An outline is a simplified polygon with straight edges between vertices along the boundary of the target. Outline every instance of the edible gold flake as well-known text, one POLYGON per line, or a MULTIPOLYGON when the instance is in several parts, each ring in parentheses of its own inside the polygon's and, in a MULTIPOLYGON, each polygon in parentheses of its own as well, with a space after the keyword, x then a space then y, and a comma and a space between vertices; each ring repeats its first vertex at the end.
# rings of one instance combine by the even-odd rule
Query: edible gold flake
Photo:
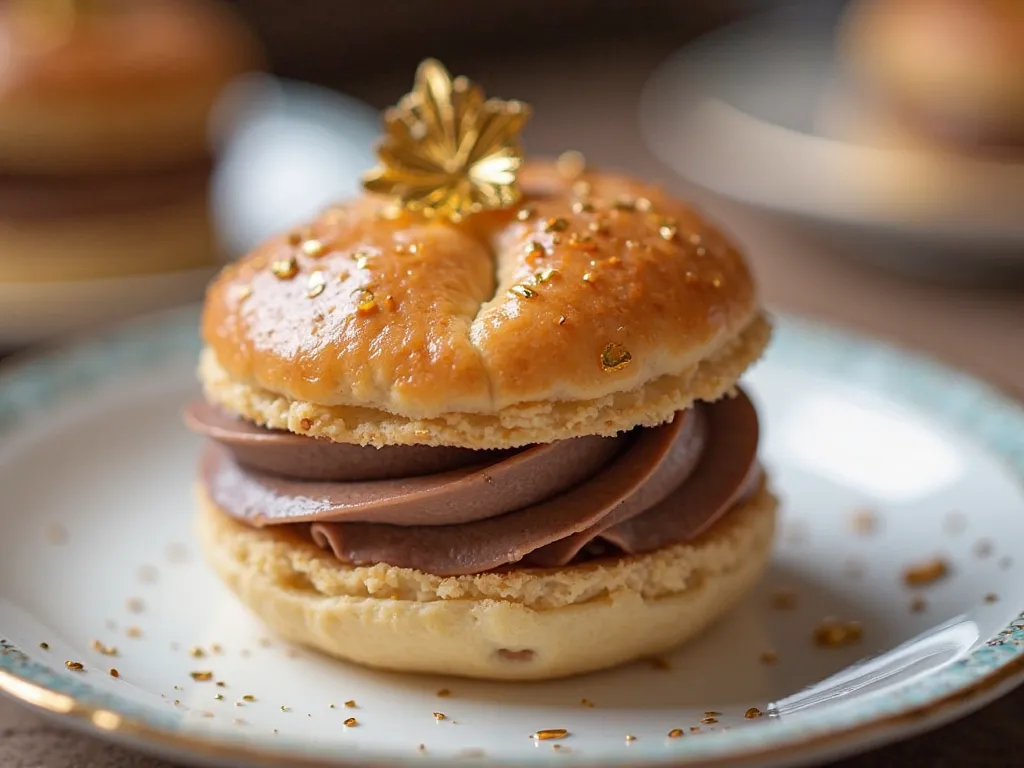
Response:
POLYGON ((451 691, 447 688, 441 688, 435 693, 439 697, 448 697, 451 695, 451 691))
POLYGON ((567 321, 567 317, 564 315, 560 315, 556 323, 560 326, 564 325, 567 321))
POLYGON ((211 681, 213 678, 213 671, 196 671, 190 672, 190 677, 195 681, 202 682, 211 681))
POLYGON ((355 266, 359 269, 365 269, 369 264, 371 257, 370 255, 364 252, 356 252, 353 256, 355 262, 355 266))
POLYGON ((509 288, 509 293, 524 299, 531 299, 536 297, 536 292, 524 285, 516 285, 509 288))
POLYGON ((604 371, 617 371, 626 367, 632 361, 632 355, 625 347, 620 344, 612 342, 606 345, 601 354, 601 364, 604 371))
POLYGON ((744 717, 747 719, 753 719, 761 717, 763 715, 762 711, 755 707, 752 707, 745 711, 744 717))
POLYGON ((378 211, 377 214, 380 219, 394 221, 400 219, 404 212, 401 206, 393 204, 383 205, 378 211))
POLYGON ((543 729, 531 734, 531 738, 541 741, 554 740, 558 740, 566 738, 569 734, 566 728, 555 728, 553 729, 543 729))
POLYGON ((568 227, 568 222, 565 218, 557 217, 548 218, 545 225, 545 232, 549 233, 565 231, 568 227))
POLYGON ((183 689, 181 686, 177 685, 173 685, 173 689, 178 691, 182 691, 183 689))
POLYGON ((68 660, 70 661, 65 661, 65 665, 68 670, 75 671, 81 671, 84 669, 84 665, 81 663, 76 661, 72 661, 68 660))
POLYGON ((255 696, 250 694, 242 695, 242 699, 244 702, 251 703, 256 701, 256 697, 255 696))
POLYGON ((353 727, 358 725, 358 720, 354 717, 350 717, 343 721, 343 725, 347 727, 353 727))
POLYGON ((218 687, 222 688, 226 688, 227 684, 223 681, 218 681, 214 684, 218 687))
POLYGON ((236 291, 236 297, 238 302, 243 302, 247 299, 252 295, 252 287, 249 285, 244 285, 238 287, 236 291))
POLYGON ((843 622, 832 619, 825 619, 816 629, 814 633, 814 641, 820 647, 842 647, 860 641, 863 635, 863 631, 859 622, 843 622))
POLYGON ((289 707, 285 705, 281 705, 280 707, 280 711, 285 712, 289 712, 291 711, 289 707))
POLYGON ((308 284, 307 293, 307 298, 314 298, 322 294, 325 289, 327 280, 324 272, 318 270, 311 273, 308 284))
POLYGON ((385 134, 377 148, 378 166, 363 176, 363 186, 368 191, 389 196, 406 209, 444 217, 456 221, 481 210, 506 208, 515 204, 521 195, 515 179, 524 159, 518 137, 530 114, 530 108, 522 102, 486 99, 481 88, 464 77, 452 78, 441 62, 427 58, 417 69, 413 90, 384 114, 385 134))
POLYGON ((556 171, 567 180, 575 180, 585 172, 586 168, 586 161, 584 156, 581 152, 574 150, 569 150, 559 155, 555 162, 556 171))
POLYGON ((197 646, 193 646, 188 649, 189 655, 195 658, 202 658, 206 655, 203 649, 197 646))
POLYGON ((704 717, 716 717, 721 716, 722 712, 712 711, 705 711, 704 713, 704 717))
POLYGON ((353 292, 357 297, 357 312, 360 314, 371 314, 377 310, 377 305, 375 299, 374 294, 371 290, 364 288, 360 288, 353 292))
POLYGON ((355 700, 349 700, 344 702, 344 706, 348 708, 353 708, 357 707, 357 704, 355 700))
POLYGON ((114 678, 119 678, 120 676, 119 670, 115 668, 110 668, 109 671, 109 675, 114 678))
POLYGON ((707 716, 700 719, 700 723, 703 725, 708 725, 717 723, 718 721, 716 717, 707 716))
POLYGON ((558 274, 557 270, 553 268, 548 268, 535 274, 535 279, 538 284, 548 283, 554 276, 558 274))
POLYGON ((436 721, 442 721, 446 719, 446 715, 444 713, 438 712, 433 712, 433 716, 436 721))
POLYGON ((924 562, 910 566, 903 571, 903 582, 908 586, 914 587, 930 585, 945 578, 949 573, 949 566, 943 558, 934 558, 924 562))
POLYGON ((679 728, 674 728, 668 732, 667 736, 670 738, 679 738, 684 735, 684 731, 679 728))
POLYGON ((777 663, 778 659, 777 653, 771 649, 760 652, 759 659, 762 664, 771 665, 777 663))
POLYGON ((131 626, 126 629, 126 636, 130 638, 140 638, 142 635, 142 631, 139 627, 135 626, 131 626))
POLYGON ((532 217, 534 213, 532 209, 527 207, 519 209, 516 213, 516 219, 521 222, 528 221, 532 217))
POLYGON ((526 247, 526 256, 528 261, 531 262, 542 257, 546 256, 546 249, 540 242, 533 240, 528 243, 526 247))
POLYGON ((271 270, 275 277, 281 280, 289 280, 295 277, 300 269, 296 258, 292 256, 286 259, 276 260, 271 263, 271 270))
POLYGON ((666 241, 673 241, 676 237, 678 233, 678 228, 676 225, 668 223, 663 223, 659 226, 658 233, 661 238, 666 241))
POLYGON ((582 281, 586 283, 594 283, 597 278, 595 273, 591 272, 585 272, 582 276, 582 281))
POLYGON ((223 694, 217 693, 214 698, 217 701, 222 701, 224 698, 223 694))
POLYGON ((625 737, 625 741, 628 742, 632 742, 638 739, 637 738, 636 736, 631 734, 627 734, 625 737))
POLYGON ((49 650, 49 644, 45 642, 41 642, 40 644, 39 642, 39 648, 43 650, 49 650))
POLYGON ((575 249, 590 253, 597 250, 597 245, 592 236, 588 234, 583 234, 573 233, 569 239, 569 246, 575 249))
POLYGON ((321 241, 314 239, 310 239, 302 243, 301 249, 303 253, 312 258, 318 258, 324 255, 326 249, 324 245, 321 241))

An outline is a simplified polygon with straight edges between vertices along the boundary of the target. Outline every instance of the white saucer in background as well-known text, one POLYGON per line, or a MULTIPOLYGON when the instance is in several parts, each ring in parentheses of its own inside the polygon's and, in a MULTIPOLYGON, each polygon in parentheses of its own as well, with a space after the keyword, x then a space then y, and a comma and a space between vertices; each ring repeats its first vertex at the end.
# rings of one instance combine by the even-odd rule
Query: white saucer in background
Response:
POLYGON ((844 102, 833 42, 840 3, 818 2, 783 8, 712 33, 674 55, 654 74, 644 93, 641 118, 645 136, 655 154, 681 175, 717 193, 754 206, 794 216, 856 244, 858 256, 937 277, 960 277, 1024 272, 1024 152, 1019 163, 859 144, 844 140, 834 128, 844 102))

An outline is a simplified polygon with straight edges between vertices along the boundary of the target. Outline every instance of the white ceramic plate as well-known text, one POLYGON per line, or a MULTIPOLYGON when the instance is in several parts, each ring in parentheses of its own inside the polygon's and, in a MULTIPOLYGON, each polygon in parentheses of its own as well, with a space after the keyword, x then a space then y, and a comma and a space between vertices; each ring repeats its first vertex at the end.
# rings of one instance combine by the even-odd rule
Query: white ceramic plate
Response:
POLYGON ((489 765, 783 765, 836 756, 909 735, 965 714, 1020 682, 1024 669, 1024 491, 1024 412, 973 380, 888 348, 784 319, 769 354, 748 379, 766 423, 764 456, 783 501, 783 520, 773 562, 762 587, 705 636, 657 663, 641 662, 601 674, 542 684, 499 684, 379 673, 338 663, 270 637, 203 566, 190 533, 191 489, 198 443, 180 424, 179 408, 194 393, 195 319, 192 311, 149 319, 9 368, 0 378, 0 689, 27 704, 98 735, 179 759, 248 765, 489 765), (842 647, 819 647, 812 639, 823 618, 861 622, 862 640, 842 647), (939 557, 950 567, 949 577, 915 590, 903 583, 904 568, 939 557), (535 741, 530 734, 553 727, 569 730, 564 741, 535 741), (94 649, 93 642, 117 648, 113 657, 94 649), (213 681, 194 680, 190 673, 212 671, 213 681), (64 669, 68 660, 84 664, 82 672, 64 669), (746 719, 753 706, 767 715, 746 719))
MULTIPOLYGON (((309 217, 329 203, 356 193, 359 173, 373 165, 372 146, 378 134, 379 113, 355 99, 309 84, 261 76, 243 79, 226 94, 219 112, 221 128, 230 114, 234 127, 224 142, 220 164, 212 183, 212 205, 214 218, 227 258, 247 251, 263 239, 309 217)), ((106 324, 142 313, 165 309, 200 299, 214 269, 175 273, 59 283, 4 284, 0 275, 0 350, 25 345, 90 326, 106 324)))
POLYGON ((772 211, 792 215, 851 242, 856 256, 939 276, 1024 274, 1024 220, 1020 215, 1020 200, 1024 199, 1024 157, 1013 162, 878 146, 850 139, 850 121, 841 117, 849 107, 833 44, 841 1, 804 0, 716 31, 679 51, 659 68, 646 86, 641 111, 644 136, 661 160, 692 181, 725 196, 772 211))

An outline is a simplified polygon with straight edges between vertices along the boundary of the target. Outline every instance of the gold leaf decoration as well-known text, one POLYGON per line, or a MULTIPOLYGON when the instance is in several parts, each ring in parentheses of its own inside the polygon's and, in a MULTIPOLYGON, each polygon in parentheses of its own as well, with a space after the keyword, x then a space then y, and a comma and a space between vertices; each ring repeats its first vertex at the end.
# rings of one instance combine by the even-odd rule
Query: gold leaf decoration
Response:
POLYGON ((429 58, 418 67, 413 90, 384 114, 385 135, 377 149, 379 165, 362 177, 365 190, 391 197, 405 209, 456 221, 483 210, 509 208, 521 197, 515 178, 524 160, 519 135, 530 115, 530 108, 522 102, 487 99, 481 87, 464 77, 452 78, 440 62, 429 58))

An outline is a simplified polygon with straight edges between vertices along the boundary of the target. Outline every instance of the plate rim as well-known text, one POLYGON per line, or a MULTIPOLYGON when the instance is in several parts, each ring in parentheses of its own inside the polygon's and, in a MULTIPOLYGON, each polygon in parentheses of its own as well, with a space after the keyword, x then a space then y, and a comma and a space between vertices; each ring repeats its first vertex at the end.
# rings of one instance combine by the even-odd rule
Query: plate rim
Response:
MULTIPOLYGON (((291 765, 304 767, 392 765, 414 759, 419 765, 445 764, 428 755, 384 753, 374 756, 342 752, 310 754, 287 748, 293 743, 282 741, 281 746, 240 741, 217 734, 163 726, 60 689, 67 676, 31 659, 7 643, 0 650, 0 693, 35 712, 55 718, 91 736, 118 741, 155 754, 184 756, 210 763, 230 761, 256 765, 291 765), (53 685, 31 679, 34 673, 50 675, 53 685)), ((979 656, 988 653, 990 669, 917 704, 838 726, 833 723, 811 730, 805 737, 785 736, 779 743, 743 744, 720 754, 635 755, 630 760, 649 765, 701 766, 797 764, 824 757, 851 753, 868 746, 879 746, 930 729, 967 714, 1024 682, 1024 613, 1011 621, 1003 631, 936 675, 964 662, 986 663, 979 656), (1005 638, 1014 634, 1012 646, 1005 638)), ((17 428, 18 418, 5 425, 4 396, 19 380, 47 374, 47 364, 58 360, 62 366, 105 350, 151 355, 156 347, 164 357, 168 350, 152 342, 153 333, 163 334, 171 346, 182 343, 181 354, 196 346, 195 329, 198 304, 146 315, 97 332, 82 332, 0 363, 0 433, 17 428)), ((964 392, 987 400, 996 410, 1007 409, 1024 425, 1024 406, 1018 398, 974 376, 897 345, 795 315, 775 315, 787 338, 812 347, 816 341, 843 353, 844 359, 858 360, 862 350, 892 366, 898 355, 900 366, 932 381, 941 380, 948 392, 964 392)), ((1019 485, 1024 485, 1024 435, 1002 447, 981 439, 993 458, 1009 468, 1019 485)), ((515 760, 460 759, 467 764, 514 765, 515 760)), ((15 404, 13 408, 31 412, 38 404, 15 404)), ((85 683, 94 700, 105 696, 85 683)), ((625 760, 598 760, 595 764, 623 764, 625 760)), ((76 379, 74 390, 79 391, 82 383, 76 379)))

